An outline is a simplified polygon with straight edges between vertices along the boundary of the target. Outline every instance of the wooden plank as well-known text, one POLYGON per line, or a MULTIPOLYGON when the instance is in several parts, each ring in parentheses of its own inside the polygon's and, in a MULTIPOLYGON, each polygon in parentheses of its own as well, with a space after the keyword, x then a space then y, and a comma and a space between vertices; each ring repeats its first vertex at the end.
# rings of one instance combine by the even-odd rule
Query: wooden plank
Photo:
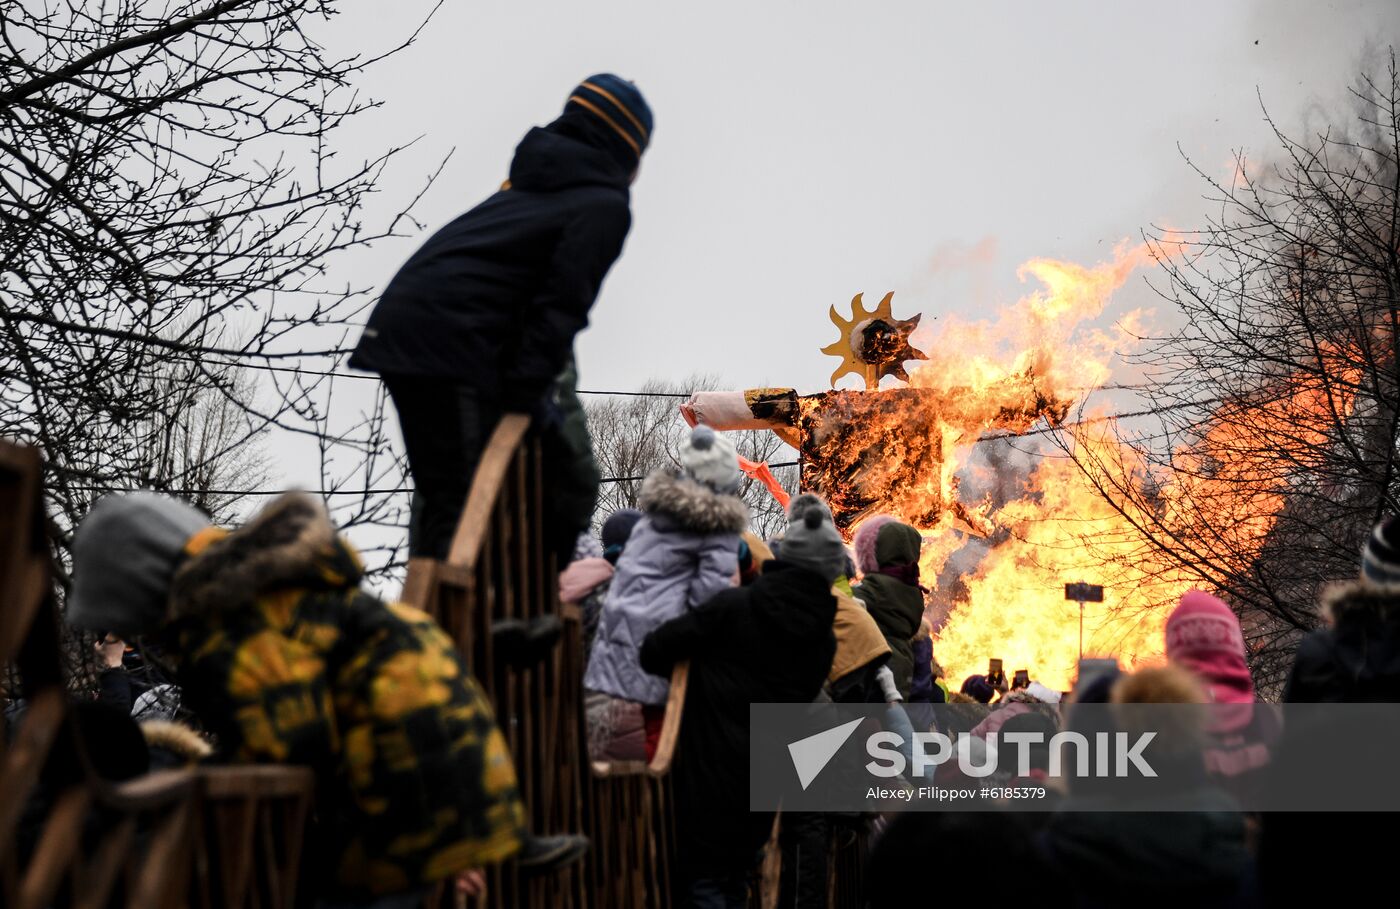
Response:
POLYGON ((67 708, 66 695, 60 688, 50 687, 35 696, 18 725, 11 747, 3 751, 0 778, 0 855, 10 855, 18 823, 36 783, 44 763, 61 728, 67 708))
POLYGON ((493 432, 474 474, 466 506, 452 541, 447 563, 467 568, 473 567, 494 510, 496 494, 502 488, 505 474, 529 428, 530 420, 528 415, 511 413, 504 416, 493 432))
POLYGON ((46 821, 39 842, 21 881, 17 909, 41 909, 50 905, 59 886, 68 871, 80 845, 83 823, 92 800, 92 793, 83 787, 74 787, 61 794, 46 821))
POLYGON ((132 816, 123 819, 105 834, 98 846, 87 873, 80 885, 74 887, 74 909, 105 909, 109 904, 110 897, 120 875, 129 860, 136 829, 136 818, 132 816))
POLYGON ((265 798, 309 798, 314 791, 315 774, 309 767, 274 765, 201 766, 197 772, 200 787, 206 798, 214 800, 250 797, 265 798))
POLYGON ((405 603, 429 614, 435 614, 434 604, 429 601, 437 581, 436 570, 439 563, 432 559, 416 557, 409 559, 405 580, 399 599, 405 603))

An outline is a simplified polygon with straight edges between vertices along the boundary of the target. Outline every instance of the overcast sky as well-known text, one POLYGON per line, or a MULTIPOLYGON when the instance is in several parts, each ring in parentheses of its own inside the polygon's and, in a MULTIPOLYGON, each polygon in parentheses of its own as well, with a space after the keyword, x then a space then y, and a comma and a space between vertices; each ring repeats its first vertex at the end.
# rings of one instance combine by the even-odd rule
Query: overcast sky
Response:
MULTIPOLYGON (((713 372, 734 388, 777 383, 822 390, 835 363, 817 350, 835 338, 825 310, 857 293, 896 292, 896 315, 988 314, 1028 290, 1016 280, 1016 265, 1036 255, 1093 263, 1152 223, 1197 226, 1204 215, 1203 186, 1180 155, 1224 177, 1237 147, 1265 157, 1271 146, 1258 95, 1288 130, 1336 112, 1364 54, 1400 37, 1400 1, 1284 2, 792 2, 469 2, 448 0, 417 44, 368 73, 359 87, 385 104, 340 136, 344 153, 357 158, 392 140, 423 137, 385 182, 385 202, 410 194, 435 160, 454 148, 453 159, 419 213, 431 231, 491 193, 505 176, 514 146, 529 127, 554 118, 573 84, 594 71, 612 71, 637 82, 655 111, 655 137, 633 191, 634 227, 577 346, 584 388, 634 389, 650 378, 713 372)), ((414 2, 348 5, 327 40, 336 53, 374 48, 409 29, 414 2)), ((382 287, 425 233, 340 263, 348 280, 382 287)), ((1139 277, 1119 294, 1120 310, 1151 300, 1139 277)))
MULTIPOLYGON (((1022 293, 1014 267, 1034 255, 1094 262, 1153 222, 1191 227, 1202 219, 1202 187, 1180 156, 1178 145, 1206 170, 1227 174, 1233 149, 1269 150, 1258 94, 1286 127, 1339 102, 1366 47, 1400 37, 1400 1, 1073 3, 824 2, 590 3, 448 1, 416 45, 367 75, 361 86, 385 105, 345 137, 368 143, 420 135, 424 138, 387 183, 388 195, 408 193, 434 156, 456 152, 421 214, 433 229, 494 191, 524 130, 554 118, 573 83, 598 70, 634 79, 655 110, 656 134, 633 192, 634 226, 577 348, 585 387, 633 389, 650 377, 714 371, 736 387, 778 383, 822 389, 833 363, 816 351, 835 337, 825 309, 858 293, 896 292, 896 313, 983 312, 1022 293)), ((405 30, 412 4, 358 4, 338 22, 332 49, 372 47, 405 30)), ((356 258, 350 276, 381 287, 414 244, 405 240, 356 258)), ((1130 286, 1122 299, 1147 297, 1130 286)))

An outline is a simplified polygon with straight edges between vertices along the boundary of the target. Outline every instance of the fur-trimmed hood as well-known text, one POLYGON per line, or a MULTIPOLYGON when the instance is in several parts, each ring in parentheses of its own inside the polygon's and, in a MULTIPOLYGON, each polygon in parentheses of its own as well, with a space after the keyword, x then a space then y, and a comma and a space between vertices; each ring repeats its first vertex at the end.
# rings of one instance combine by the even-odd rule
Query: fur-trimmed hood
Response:
POLYGON ((213 747, 192 728, 181 723, 163 720, 153 720, 140 723, 140 730, 149 748, 154 749, 162 749, 187 762, 197 762, 205 759, 213 754, 213 747))
POLYGON ((1400 585, 1383 585, 1360 579, 1332 585, 1321 596, 1322 611, 1329 624, 1304 638, 1300 645, 1284 694, 1285 702, 1317 703, 1322 702, 1400 702, 1400 585))
POLYGON ((1362 579, 1334 583, 1325 588, 1320 597, 1320 611, 1328 622, 1335 625, 1346 616, 1356 616, 1362 613, 1370 613, 1382 621, 1400 621, 1400 585, 1385 585, 1362 579))
POLYGON ((655 521, 659 518, 678 529, 700 534, 732 533, 739 534, 746 528, 749 516, 747 505, 736 496, 718 493, 692 479, 666 471, 656 471, 649 475, 643 483, 638 505, 655 521))
POLYGON ((176 571, 171 588, 171 616, 178 617, 195 612, 224 610, 246 605, 268 591, 298 587, 348 587, 358 585, 363 569, 357 554, 338 537, 321 502, 303 493, 291 492, 274 499, 246 524, 211 542, 190 556, 176 571))

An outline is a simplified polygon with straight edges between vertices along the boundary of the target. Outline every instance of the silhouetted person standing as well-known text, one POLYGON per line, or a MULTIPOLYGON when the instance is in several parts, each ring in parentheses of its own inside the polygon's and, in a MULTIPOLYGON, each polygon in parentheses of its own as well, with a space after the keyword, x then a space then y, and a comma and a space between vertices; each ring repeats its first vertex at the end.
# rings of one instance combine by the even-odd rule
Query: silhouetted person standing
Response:
MULTIPOLYGON (((503 412, 527 413, 563 432, 584 433, 580 422, 563 420, 557 395, 572 397, 572 387, 555 392, 555 382, 571 364, 574 336, 584 328, 603 279, 620 253, 630 226, 629 188, 652 133, 652 113, 634 84, 608 73, 590 77, 572 91, 560 118, 529 131, 517 147, 508 178, 499 191, 434 234, 400 269, 384 292, 348 365, 381 375, 397 408, 418 498, 410 540, 411 555, 445 558, 479 458, 503 412)), ((584 439, 581 448, 580 457, 592 458, 584 439)))

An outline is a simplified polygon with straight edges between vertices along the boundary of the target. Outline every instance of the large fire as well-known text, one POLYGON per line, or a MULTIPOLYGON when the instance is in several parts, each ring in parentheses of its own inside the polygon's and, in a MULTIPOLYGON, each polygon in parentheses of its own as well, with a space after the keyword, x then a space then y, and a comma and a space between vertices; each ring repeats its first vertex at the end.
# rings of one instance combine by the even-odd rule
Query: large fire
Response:
MULTIPOLYGON (((1028 261, 1017 273, 1036 288, 986 321, 939 320, 937 329, 923 325, 908 339, 928 357, 909 368, 909 382, 880 390, 835 390, 801 397, 791 388, 752 389, 743 393, 697 393, 681 409, 687 420, 727 429, 770 428, 802 451, 802 484, 827 496, 839 525, 849 533, 876 513, 892 513, 923 531, 922 579, 930 589, 928 613, 938 636, 934 652, 954 685, 999 657, 1008 673, 1022 668, 1047 686, 1068 689, 1080 655, 1080 611, 1063 597, 1065 583, 1085 582, 1105 587, 1104 602, 1085 607, 1083 655, 1113 657, 1129 667, 1162 661, 1164 621, 1180 595, 1192 585, 1192 541, 1208 540, 1215 564, 1246 572, 1264 546, 1289 495, 1290 473, 1273 451, 1304 459, 1328 447, 1328 422, 1317 415, 1351 415, 1361 359, 1352 351, 1317 351, 1324 369, 1283 375, 1234 399, 1203 402, 1170 452, 1123 442, 1109 383, 1115 356, 1136 343, 1141 313, 1117 314, 1112 330, 1099 324, 1115 290, 1156 255, 1189 254, 1188 243, 1145 245, 1120 244, 1111 259, 1091 267, 1045 259, 1028 261), (1156 460, 1169 453, 1171 470, 1156 460)), ((825 350, 845 356, 842 341, 825 350)))
MULTIPOLYGON (((863 481, 892 490, 880 507, 921 527, 927 539, 921 572, 942 623, 935 651, 951 682, 985 669, 988 657, 1001 658, 1008 672, 1023 668, 1050 687, 1069 688, 1079 654, 1079 610, 1063 599, 1065 582, 1085 581, 1106 586, 1105 603, 1088 605, 1085 615, 1085 655, 1113 655, 1129 665, 1161 661, 1166 605, 1187 587, 1186 577, 1169 566, 1152 564, 1129 518, 1111 507, 1072 461, 1044 451, 1022 471, 1019 494, 971 501, 959 489, 959 477, 978 478, 975 450, 983 436, 1023 432, 1039 420, 1059 426, 1069 406, 1108 381, 1113 353, 1123 346, 1127 335, 1091 326, 1135 268, 1152 261, 1146 246, 1121 246, 1108 262, 1090 268, 1041 258, 1025 264, 1018 274, 1040 285, 988 322, 941 321, 938 328, 917 331, 913 342, 930 357, 912 369, 908 392, 898 395, 898 407, 865 407, 839 439, 839 450, 824 449, 813 460, 823 473, 851 462, 856 451, 882 454, 879 470, 863 481), (906 453, 925 446, 938 451, 937 476, 923 474, 927 461, 906 453), (935 589, 941 576, 949 589, 935 589)), ((1120 450, 1107 424, 1081 419, 1058 430, 1072 446, 1095 446, 1095 454, 1131 469, 1131 449, 1120 450)), ((889 390, 870 397, 896 399, 889 390)))

